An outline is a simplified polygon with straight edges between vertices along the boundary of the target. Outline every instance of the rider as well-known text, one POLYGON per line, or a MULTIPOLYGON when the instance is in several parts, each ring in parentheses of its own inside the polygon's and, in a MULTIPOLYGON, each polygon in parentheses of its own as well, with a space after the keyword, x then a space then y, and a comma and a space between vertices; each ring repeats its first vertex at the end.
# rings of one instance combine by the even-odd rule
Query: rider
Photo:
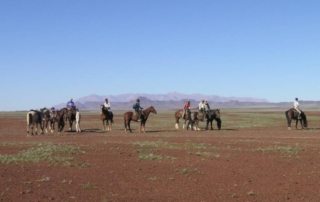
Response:
POLYGON ((201 101, 198 106, 199 114, 202 114, 202 116, 200 116, 200 120, 203 120, 206 114, 206 107, 205 100, 201 100, 201 101))
POLYGON ((210 106, 207 100, 205 100, 205 111, 208 112, 209 112, 210 108, 210 106))
POLYGON ((71 98, 67 103, 67 108, 70 109, 75 109, 76 107, 74 101, 73 103, 73 98, 71 98))
POLYGON ((298 103, 298 98, 295 98, 294 102, 293 103, 293 107, 298 113, 298 119, 301 119, 301 110, 299 106, 300 106, 299 101, 298 103))
POLYGON ((142 109, 143 109, 140 105, 140 99, 137 99, 135 104, 133 105, 133 109, 134 109, 136 113, 137 121, 140 121, 141 117, 142 109))
POLYGON ((204 113, 205 111, 205 100, 203 100, 199 103, 198 107, 199 111, 200 112, 204 113))
POLYGON ((106 98, 104 103, 103 106, 109 111, 111 111, 111 106, 109 100, 108 102, 108 98, 106 98))
POLYGON ((191 107, 190 105, 190 102, 191 101, 187 100, 184 105, 183 109, 182 118, 184 118, 184 117, 188 110, 189 112, 191 107))

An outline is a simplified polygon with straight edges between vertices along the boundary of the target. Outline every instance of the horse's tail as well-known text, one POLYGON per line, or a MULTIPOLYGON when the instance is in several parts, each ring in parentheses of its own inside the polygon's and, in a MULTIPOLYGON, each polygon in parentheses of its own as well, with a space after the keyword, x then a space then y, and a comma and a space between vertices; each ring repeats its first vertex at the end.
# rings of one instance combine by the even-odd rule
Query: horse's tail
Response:
POLYGON ((125 112, 124 117, 124 126, 126 130, 127 128, 127 117, 126 119, 127 114, 125 112))
POLYGON ((26 118, 27 124, 29 127, 30 123, 30 122, 32 118, 32 116, 30 112, 28 112, 26 118))
POLYGON ((222 120, 220 118, 216 118, 217 126, 219 130, 221 130, 222 120))
POLYGON ((110 112, 110 120, 112 124, 114 123, 113 116, 114 118, 113 112, 110 112))
POLYGON ((286 112, 285 110, 285 114, 287 121, 288 128, 290 128, 291 122, 292 117, 289 116, 290 110, 287 110, 286 112))

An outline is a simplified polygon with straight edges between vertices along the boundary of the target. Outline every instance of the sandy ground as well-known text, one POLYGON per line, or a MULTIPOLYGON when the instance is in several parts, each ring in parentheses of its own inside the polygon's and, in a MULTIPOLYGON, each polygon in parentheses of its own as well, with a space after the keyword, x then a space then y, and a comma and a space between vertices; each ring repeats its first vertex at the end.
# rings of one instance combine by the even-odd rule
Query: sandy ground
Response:
MULTIPOLYGON (((82 126, 84 130, 81 134, 66 132, 62 134, 54 134, 34 136, 26 136, 26 126, 24 116, 0 116, 0 155, 14 155, 40 144, 70 145, 78 148, 82 151, 71 155, 73 159, 68 165, 60 164, 53 164, 46 161, 0 164, 0 201, 7 201, 269 201, 320 201, 320 160, 319 156, 320 148, 319 129, 305 130, 294 130, 288 131, 286 127, 235 129, 227 129, 208 131, 194 131, 174 130, 172 122, 172 128, 154 129, 150 126, 146 134, 139 134, 136 129, 133 134, 125 134, 122 128, 121 117, 116 117, 117 128, 110 132, 106 132, 99 130, 102 126, 97 116, 87 115, 83 117, 82 126)), ((132 128, 137 128, 137 124, 132 124, 132 128)))

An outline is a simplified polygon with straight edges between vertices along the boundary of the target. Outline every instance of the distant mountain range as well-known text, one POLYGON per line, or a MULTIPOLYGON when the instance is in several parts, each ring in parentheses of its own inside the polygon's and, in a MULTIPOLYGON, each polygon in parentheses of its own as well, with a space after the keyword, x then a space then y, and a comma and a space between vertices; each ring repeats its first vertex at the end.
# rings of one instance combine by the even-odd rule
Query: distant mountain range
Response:
MULTIPOLYGON (((164 94, 132 94, 108 95, 95 95, 95 94, 82 97, 75 100, 77 107, 82 110, 100 110, 100 105, 104 103, 105 98, 108 98, 111 104, 112 110, 131 110, 134 103, 138 97, 141 101, 141 106, 146 107, 152 105, 157 109, 162 110, 178 109, 183 107, 183 105, 186 100, 191 100, 191 107, 197 107, 198 103, 203 99, 208 101, 210 105, 214 108, 231 108, 254 107, 268 107, 266 108, 274 107, 287 108, 291 106, 291 103, 286 102, 280 103, 276 103, 268 102, 268 100, 259 98, 241 97, 224 97, 215 95, 195 94, 185 94, 174 92, 170 93, 164 94)), ((320 103, 316 101, 310 101, 304 102, 310 106, 319 106, 320 103)), ((65 107, 66 103, 62 103, 55 106, 56 108, 60 108, 65 107)))

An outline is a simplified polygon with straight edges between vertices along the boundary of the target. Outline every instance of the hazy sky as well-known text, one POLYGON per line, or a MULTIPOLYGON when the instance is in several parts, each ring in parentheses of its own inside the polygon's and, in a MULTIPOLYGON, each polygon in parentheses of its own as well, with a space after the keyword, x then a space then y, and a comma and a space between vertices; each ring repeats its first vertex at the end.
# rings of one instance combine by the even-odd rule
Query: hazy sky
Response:
POLYGON ((76 98, 92 94, 102 95, 128 93, 164 93, 176 91, 183 93, 200 93, 217 95, 265 98, 271 101, 291 101, 296 97, 305 100, 320 100, 320 11, 320 0, 311 1, 273 0, 264 1, 250 0, 125 0, 27 0, 1 0, 0 5, 0 110, 28 109, 43 106, 49 106, 66 101, 71 97, 76 98))

